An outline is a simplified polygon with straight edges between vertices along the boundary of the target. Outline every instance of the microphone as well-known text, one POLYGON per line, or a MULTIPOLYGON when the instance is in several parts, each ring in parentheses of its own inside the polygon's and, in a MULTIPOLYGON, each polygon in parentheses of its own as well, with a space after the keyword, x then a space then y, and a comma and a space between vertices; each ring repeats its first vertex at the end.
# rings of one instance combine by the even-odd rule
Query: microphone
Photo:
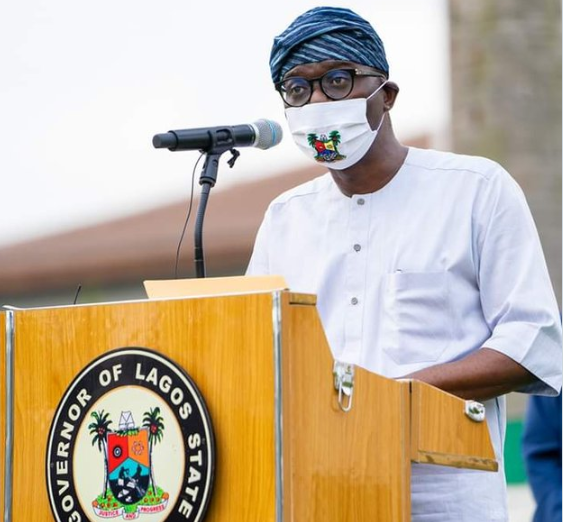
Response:
POLYGON ((230 126, 223 126, 178 130, 172 130, 166 133, 154 135, 152 142, 155 148, 167 148, 171 151, 198 150, 206 152, 221 146, 225 150, 235 147, 244 147, 248 146, 257 147, 264 150, 279 144, 283 135, 281 126, 276 122, 265 119, 261 119, 253 123, 230 126))

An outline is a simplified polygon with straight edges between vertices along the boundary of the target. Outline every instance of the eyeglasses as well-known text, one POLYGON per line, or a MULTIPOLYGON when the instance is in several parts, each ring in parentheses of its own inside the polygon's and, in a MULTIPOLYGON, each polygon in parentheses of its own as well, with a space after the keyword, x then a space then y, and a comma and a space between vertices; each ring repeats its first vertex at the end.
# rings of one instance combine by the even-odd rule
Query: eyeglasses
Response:
POLYGON ((356 76, 377 77, 386 78, 382 74, 366 72, 352 68, 350 69, 334 69, 317 78, 308 79, 301 77, 291 77, 276 83, 275 87, 286 104, 292 107, 301 107, 310 102, 313 91, 313 86, 314 82, 318 81, 322 92, 329 98, 333 100, 340 100, 346 98, 352 91, 354 87, 354 80, 356 76))

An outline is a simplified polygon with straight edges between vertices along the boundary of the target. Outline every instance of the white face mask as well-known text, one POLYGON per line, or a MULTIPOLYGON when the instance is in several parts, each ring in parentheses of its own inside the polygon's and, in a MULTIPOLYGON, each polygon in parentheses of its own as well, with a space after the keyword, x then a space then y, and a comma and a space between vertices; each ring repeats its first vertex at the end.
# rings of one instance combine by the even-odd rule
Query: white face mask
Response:
POLYGON ((368 98, 361 98, 309 104, 302 107, 287 107, 285 112, 289 127, 294 140, 300 149, 309 157, 319 163, 326 164, 330 169, 341 170, 349 168, 363 158, 373 143, 384 120, 383 116, 376 130, 372 130, 367 118, 367 101, 379 91, 387 82, 383 82, 368 98))

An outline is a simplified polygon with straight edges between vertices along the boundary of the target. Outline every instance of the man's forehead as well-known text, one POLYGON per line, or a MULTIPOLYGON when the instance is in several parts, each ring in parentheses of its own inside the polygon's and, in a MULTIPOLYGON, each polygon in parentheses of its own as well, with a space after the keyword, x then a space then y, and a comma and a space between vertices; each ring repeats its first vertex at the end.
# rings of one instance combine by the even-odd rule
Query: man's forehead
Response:
POLYGON ((324 61, 308 63, 299 65, 288 71, 284 76, 284 78, 299 76, 314 76, 322 74, 333 69, 344 68, 367 69, 366 66, 351 61, 333 60, 324 60, 324 61))

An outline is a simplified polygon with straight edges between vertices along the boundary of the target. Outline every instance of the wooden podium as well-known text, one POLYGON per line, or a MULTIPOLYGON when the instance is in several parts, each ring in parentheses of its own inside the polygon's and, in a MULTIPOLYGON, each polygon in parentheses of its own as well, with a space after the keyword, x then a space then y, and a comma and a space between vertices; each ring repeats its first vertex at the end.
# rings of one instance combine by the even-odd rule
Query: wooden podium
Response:
MULTIPOLYGON (((140 347, 159 353, 186 370, 206 402, 215 435, 215 469, 213 490, 205 518, 209 522, 245 521, 314 522, 410 521, 410 466, 412 461, 488 470, 498 469, 485 422, 473 422, 464 413, 465 402, 422 383, 393 380, 356 368, 353 405, 348 413, 339 407, 333 380, 333 360, 318 317, 314 296, 281 291, 219 296, 153 300, 9 311, 0 312, 0 324, 6 325, 5 335, 0 335, 0 347, 4 355, 0 371, 0 473, 3 481, 0 502, 5 521, 22 522, 54 520, 47 489, 49 434, 57 408, 71 383, 92 361, 118 348, 140 347)), ((139 520, 174 520, 175 499, 171 493, 167 510, 160 515, 139 515, 139 520)), ((102 520, 91 510, 91 497, 79 498, 88 520, 102 520)), ((165 432, 164 442, 152 451, 172 451, 165 432)), ((88 450, 102 462, 93 445, 88 450)), ((91 468, 102 477, 103 466, 91 468)))

